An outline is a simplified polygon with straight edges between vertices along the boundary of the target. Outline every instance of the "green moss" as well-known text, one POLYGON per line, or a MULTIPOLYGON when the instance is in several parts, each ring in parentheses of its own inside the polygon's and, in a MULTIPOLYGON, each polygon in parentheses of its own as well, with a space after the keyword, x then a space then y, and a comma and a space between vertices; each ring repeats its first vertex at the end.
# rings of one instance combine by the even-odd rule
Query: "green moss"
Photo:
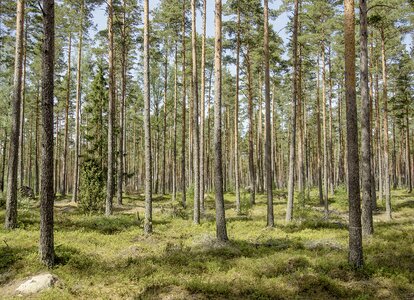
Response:
MULTIPOLYGON (((408 298, 414 295, 414 263, 413 250, 414 240, 412 196, 402 191, 394 191, 394 220, 386 223, 382 211, 375 215, 375 235, 364 240, 365 267, 357 270, 350 268, 347 263, 348 230, 346 225, 347 211, 347 197, 344 190, 339 189, 330 200, 331 213, 329 219, 324 219, 323 209, 318 204, 317 191, 313 189, 302 207, 295 202, 294 222, 286 225, 284 218, 286 203, 284 198, 275 198, 276 228, 266 228, 266 195, 257 195, 257 204, 251 208, 248 204, 248 197, 242 198, 242 213, 238 215, 234 209, 234 194, 226 194, 226 213, 230 243, 219 243, 215 240, 214 203, 213 194, 206 197, 207 212, 198 226, 192 224, 192 207, 189 203, 186 209, 171 201, 169 196, 154 196, 154 234, 150 236, 143 235, 142 222, 144 205, 142 196, 127 196, 122 207, 115 207, 115 215, 108 218, 101 215, 85 215, 65 199, 56 201, 55 218, 55 237, 56 265, 52 271, 61 279, 59 285, 36 296, 40 299, 76 299, 115 298, 158 299, 170 295, 180 299, 194 298, 199 299, 339 299, 408 298)), ((9 284, 47 270, 38 261, 39 216, 36 200, 19 209, 19 229, 11 231, 0 230, 0 295, 4 294, 9 284)), ((0 218, 4 218, 4 210, 0 210, 0 218)))

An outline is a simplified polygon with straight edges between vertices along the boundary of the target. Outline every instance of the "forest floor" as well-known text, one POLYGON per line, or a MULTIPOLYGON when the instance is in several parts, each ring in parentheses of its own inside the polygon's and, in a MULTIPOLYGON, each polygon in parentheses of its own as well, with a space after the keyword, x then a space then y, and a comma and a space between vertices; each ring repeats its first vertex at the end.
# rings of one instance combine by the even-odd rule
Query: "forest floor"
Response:
MULTIPOLYGON (((101 215, 86 216, 79 212, 78 208, 67 199, 57 199, 55 210, 55 244, 57 265, 49 272, 59 277, 58 285, 31 297, 38 299, 392 299, 414 299, 414 194, 408 194, 401 190, 393 192, 393 221, 387 222, 384 217, 383 204, 374 216, 375 235, 364 240, 365 267, 356 271, 347 265, 347 200, 345 192, 340 190, 330 200, 330 217, 325 219, 314 190, 306 205, 295 204, 295 221, 291 224, 285 224, 286 199, 274 197, 276 228, 266 228, 266 195, 257 195, 257 204, 253 207, 248 206, 248 194, 242 195, 243 207, 241 216, 234 213, 234 194, 225 194, 228 235, 231 241, 224 244, 215 242, 214 201, 213 195, 208 195, 206 201, 206 212, 199 226, 192 224, 192 202, 185 211, 176 203, 172 204, 169 197, 158 196, 154 198, 154 233, 150 236, 144 236, 142 225, 144 202, 142 196, 127 196, 122 207, 116 207, 114 215, 108 218, 101 215)), ((20 203, 18 212, 19 228, 13 231, 0 230, 0 298, 8 299, 16 297, 13 293, 17 285, 27 278, 48 271, 38 260, 39 218, 38 202, 26 200, 20 203)), ((4 207, 0 212, 0 219, 4 219, 4 207)))

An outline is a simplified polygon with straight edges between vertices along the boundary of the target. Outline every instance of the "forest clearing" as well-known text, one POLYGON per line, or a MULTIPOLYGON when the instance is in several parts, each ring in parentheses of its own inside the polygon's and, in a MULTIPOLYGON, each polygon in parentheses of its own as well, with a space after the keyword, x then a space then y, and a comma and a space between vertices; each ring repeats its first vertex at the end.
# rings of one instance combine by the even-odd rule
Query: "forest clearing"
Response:
POLYGON ((0 2, 0 211, 2 226, 0 230, 0 298, 72 299, 414 299, 414 2, 410 0, 139 0, 5 0, 0 2))

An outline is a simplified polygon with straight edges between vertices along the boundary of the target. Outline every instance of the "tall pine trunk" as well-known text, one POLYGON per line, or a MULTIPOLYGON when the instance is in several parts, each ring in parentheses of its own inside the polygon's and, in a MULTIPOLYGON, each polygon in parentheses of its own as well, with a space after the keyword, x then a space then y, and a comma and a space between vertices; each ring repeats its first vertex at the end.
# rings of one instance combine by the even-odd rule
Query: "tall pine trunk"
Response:
POLYGON ((214 72, 215 76, 214 85, 215 92, 214 97, 214 154, 215 158, 214 163, 215 177, 214 175, 215 185, 215 195, 216 217, 216 233, 218 241, 227 241, 228 239, 227 234, 224 203, 223 188, 222 152, 222 142, 221 138, 222 132, 221 116, 222 102, 222 43, 222 5, 221 0, 215 0, 215 41, 214 64, 214 72))
POLYGON ((297 45, 298 23, 298 0, 294 0, 294 5, 293 33, 293 41, 292 39, 293 47, 293 53, 292 57, 293 61, 292 88, 293 88, 291 116, 291 126, 289 156, 289 167, 288 190, 288 196, 286 216, 286 221, 289 222, 292 220, 293 214, 294 192, 295 166, 295 160, 296 138, 296 107, 298 91, 297 89, 298 85, 298 64, 297 45))
POLYGON ((186 78, 185 74, 186 70, 186 54, 185 31, 185 11, 186 13, 185 1, 183 1, 182 14, 182 126, 181 135, 182 143, 181 148, 182 146, 181 153, 181 175, 182 197, 182 205, 185 209, 186 205, 186 153, 185 148, 186 142, 185 144, 186 138, 186 78))
POLYGON ((207 0, 203 0, 203 16, 202 35, 201 72, 201 89, 200 108, 201 112, 200 123, 200 159, 199 157, 200 164, 199 193, 200 203, 200 207, 201 213, 205 212, 204 198, 205 190, 205 172, 204 155, 205 151, 204 140, 204 131, 205 109, 205 89, 206 91, 205 83, 205 79, 206 49, 206 24, 207 4, 207 0))
POLYGON ((67 75, 66 90, 65 116, 64 139, 64 145, 62 163, 62 172, 61 195, 66 197, 67 175, 68 145, 69 121, 69 114, 70 98, 71 76, 71 55, 72 37, 72 33, 69 34, 68 63, 67 75))
POLYGON ((75 120, 75 157, 74 162, 73 181, 72 202, 78 202, 79 182, 79 170, 80 148, 80 124, 81 90, 81 66, 82 62, 83 30, 84 0, 82 0, 81 3, 81 14, 80 12, 81 19, 79 33, 79 39, 77 65, 77 78, 76 97, 75 120))
POLYGON ((6 200, 5 227, 7 229, 13 229, 17 227, 17 186, 19 135, 20 114, 21 102, 22 74, 23 52, 24 52, 23 43, 25 4, 25 0, 19 0, 17 4, 16 31, 15 56, 14 75, 13 100, 12 103, 12 114, 11 118, 12 122, 10 137, 9 157, 8 166, 8 182, 6 200))
POLYGON ((144 0, 144 117, 145 139, 145 209, 144 232, 146 234, 152 234, 152 164, 151 141, 150 104, 150 82, 149 49, 149 9, 148 0, 144 0))
POLYGON ((194 210, 193 221, 196 225, 200 223, 200 208, 199 185, 200 187, 199 174, 200 169, 199 166, 199 124, 198 119, 199 115, 198 106, 199 102, 198 95, 198 79, 197 56, 196 17, 196 0, 191 0, 192 20, 192 80, 193 124, 193 163, 194 173, 193 177, 194 187, 194 210))
POLYGON ((41 173, 40 214, 40 247, 39 251, 42 263, 51 268, 54 264, 54 218, 53 214, 54 202, 53 175, 53 143, 54 145, 53 122, 54 78, 54 45, 55 41, 54 6, 54 0, 43 0, 43 29, 44 35, 42 55, 42 142, 41 165, 41 173))
POLYGON ((236 89, 234 107, 234 158, 235 162, 234 169, 235 181, 236 211, 238 214, 241 212, 240 193, 240 181, 239 177, 240 173, 239 168, 240 170, 239 163, 239 144, 238 140, 239 134, 239 95, 240 59, 240 8, 238 3, 237 12, 237 34, 236 32, 237 37, 236 44, 236 89))
POLYGON ((348 165, 348 190, 349 212, 349 262, 352 267, 361 267, 363 263, 362 236, 361 227, 360 189, 359 182, 359 166, 358 143, 357 108, 356 102, 355 61, 355 27, 354 0, 345 0, 345 29, 345 74, 346 96, 347 141, 348 165))
POLYGON ((389 148, 388 144, 389 140, 388 127, 388 108, 387 85, 387 67, 386 63, 385 42, 385 38, 384 31, 382 28, 381 32, 381 43, 382 65, 383 93, 383 130, 384 162, 384 187, 385 197, 386 215, 389 220, 392 220, 391 203, 390 181, 389 158, 389 148))
POLYGON ((360 78, 361 100, 361 128, 362 170, 361 174, 362 190, 362 230, 365 235, 373 235, 372 203, 372 199, 371 194, 372 190, 371 173, 371 135, 370 112, 369 86, 368 77, 368 46, 367 42, 368 38, 367 25, 367 0, 360 0, 360 62, 360 78))

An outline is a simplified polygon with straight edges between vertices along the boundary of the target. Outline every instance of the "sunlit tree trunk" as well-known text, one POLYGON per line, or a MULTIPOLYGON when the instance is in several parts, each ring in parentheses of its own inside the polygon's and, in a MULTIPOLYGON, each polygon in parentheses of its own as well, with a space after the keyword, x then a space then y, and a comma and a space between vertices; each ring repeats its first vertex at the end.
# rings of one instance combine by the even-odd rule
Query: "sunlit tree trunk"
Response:
POLYGON ((200 165, 200 177, 199 181, 200 193, 200 205, 201 213, 205 212, 204 198, 205 190, 205 166, 204 162, 205 158, 204 133, 205 109, 205 79, 206 49, 206 28, 207 0, 203 0, 203 14, 202 37, 201 70, 201 95, 200 102, 201 106, 200 131, 200 159, 199 157, 200 165))
POLYGON ((214 154, 215 158, 214 162, 215 178, 214 176, 215 184, 216 225, 216 233, 218 241, 227 241, 228 239, 227 234, 224 203, 223 188, 222 152, 221 133, 222 128, 221 121, 222 95, 222 50, 222 5, 221 0, 215 0, 215 43, 214 66, 215 77, 214 86, 215 91, 214 96, 214 154))
POLYGON ((23 55, 24 51, 23 46, 24 20, 25 0, 19 0, 17 3, 16 28, 15 56, 14 75, 13 99, 12 104, 12 113, 11 117, 12 123, 10 137, 9 157, 8 166, 8 182, 6 200, 5 227, 7 229, 13 229, 17 227, 17 185, 18 167, 19 135, 20 113, 21 105, 22 73, 23 55))
POLYGON ((293 37, 292 43, 293 51, 293 56, 292 54, 293 64, 292 85, 293 91, 292 95, 291 122, 291 126, 289 156, 289 167, 288 190, 288 197, 286 215, 286 221, 289 222, 292 220, 293 214, 294 192, 295 166, 296 132, 296 108, 298 93, 298 56, 297 49, 298 19, 298 0, 294 0, 293 37))
POLYGON ((358 138, 357 113, 355 79, 355 27, 354 0, 344 0, 345 8, 345 27, 345 74, 346 96, 347 141, 348 163, 348 183, 349 219, 349 263, 354 267, 361 267, 363 263, 361 220, 359 173, 358 138))
POLYGON ((186 138, 186 79, 185 72, 186 66, 185 68, 186 61, 185 56, 186 58, 185 27, 185 13, 186 9, 185 5, 185 1, 183 1, 182 14, 182 128, 181 133, 182 143, 181 148, 182 146, 181 153, 181 175, 182 197, 182 205, 185 209, 186 205, 186 153, 185 148, 186 142, 185 144, 186 138))
POLYGON ((361 136, 362 168, 361 172, 362 182, 362 230, 365 235, 373 235, 373 230, 371 184, 371 136, 370 113, 369 85, 368 78, 368 47, 367 42, 368 38, 367 25, 367 0, 360 0, 360 62, 360 78, 361 100, 361 136))

